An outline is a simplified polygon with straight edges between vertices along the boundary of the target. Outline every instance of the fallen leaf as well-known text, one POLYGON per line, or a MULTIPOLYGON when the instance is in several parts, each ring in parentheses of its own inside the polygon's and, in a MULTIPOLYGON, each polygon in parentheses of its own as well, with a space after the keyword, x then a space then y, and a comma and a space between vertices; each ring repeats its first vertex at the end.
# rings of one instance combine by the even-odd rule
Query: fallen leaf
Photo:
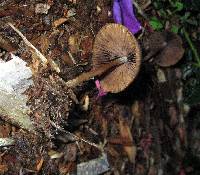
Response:
POLYGON ((55 20, 53 24, 53 28, 54 26, 55 28, 61 25, 67 21, 69 19, 65 18, 60 18, 56 20, 55 20))
POLYGON ((64 157, 65 161, 72 162, 76 160, 77 154, 77 148, 76 144, 72 143, 71 144, 67 144, 66 151, 65 150, 64 157))
POLYGON ((133 163, 135 162, 136 152, 136 146, 133 145, 133 140, 132 136, 131 131, 127 123, 128 122, 126 122, 121 119, 120 118, 119 123, 120 135, 125 138, 128 138, 126 139, 130 142, 132 142, 132 146, 124 146, 124 149, 128 156, 129 160, 133 163))
POLYGON ((176 110, 175 106, 170 106, 169 109, 169 113, 168 111, 170 118, 170 126, 173 127, 178 123, 177 114, 177 108, 176 110))
POLYGON ((47 14, 49 9, 50 9, 51 6, 48 4, 43 3, 45 4, 42 3, 38 3, 37 5, 36 3, 35 12, 37 14, 47 14))
POLYGON ((0 173, 3 174, 7 171, 8 171, 8 169, 7 165, 0 165, 0 173))
POLYGON ((39 40, 40 44, 40 48, 42 53, 45 54, 46 54, 47 51, 50 45, 50 40, 48 36, 44 35, 43 34, 40 38, 40 42, 39 40))
POLYGON ((166 78, 164 71, 162 69, 158 69, 157 72, 157 78, 159 83, 163 83, 167 81, 166 78))
POLYGON ((79 48, 79 37, 81 37, 77 34, 73 34, 75 35, 71 35, 68 40, 69 49, 72 54, 76 54, 78 52, 79 48))
POLYGON ((75 169, 75 163, 74 162, 70 162, 66 164, 59 164, 59 170, 60 174, 67 174, 75 169))
POLYGON ((36 169, 38 173, 41 169, 44 161, 44 160, 42 157, 37 164, 36 169))
POLYGON ((51 149, 48 153, 48 155, 49 155, 51 159, 57 159, 62 157, 63 155, 62 151, 61 153, 60 153, 56 151, 52 150, 51 149))
POLYGON ((81 57, 83 60, 88 59, 88 58, 91 53, 91 52, 93 45, 93 41, 92 37, 88 36, 87 36, 83 38, 80 45, 81 51, 81 57))

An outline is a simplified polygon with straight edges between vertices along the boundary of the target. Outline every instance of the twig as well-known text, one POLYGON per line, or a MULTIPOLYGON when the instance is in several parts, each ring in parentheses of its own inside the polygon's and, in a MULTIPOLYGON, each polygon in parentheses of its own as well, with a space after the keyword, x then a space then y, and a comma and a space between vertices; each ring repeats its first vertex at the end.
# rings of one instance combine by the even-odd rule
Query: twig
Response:
POLYGON ((200 68, 200 57, 197 51, 197 50, 193 44, 190 38, 188 33, 185 29, 184 27, 183 29, 183 33, 192 51, 197 62, 197 66, 199 66, 200 68))
POLYGON ((30 43, 27 39, 13 24, 9 23, 7 24, 22 38, 25 43, 30 49, 32 53, 32 54, 36 54, 38 58, 39 58, 42 63, 43 66, 46 66, 48 62, 50 64, 51 68, 57 72, 58 74, 60 71, 60 69, 59 68, 53 60, 49 58, 47 61, 47 59, 37 48, 30 43))
POLYGON ((77 136, 77 135, 74 134, 61 128, 61 127, 57 125, 52 121, 50 121, 51 125, 60 131, 70 135, 76 139, 77 140, 82 141, 94 147, 95 147, 101 151, 102 151, 102 147, 97 145, 97 144, 91 142, 87 140, 77 136))
POLYGON ((132 0, 132 2, 140 15, 146 19, 148 22, 149 20, 147 16, 140 6, 139 5, 135 0, 132 0))
POLYGON ((73 56, 69 50, 68 53, 68 54, 74 65, 75 64, 76 66, 76 62, 73 56))

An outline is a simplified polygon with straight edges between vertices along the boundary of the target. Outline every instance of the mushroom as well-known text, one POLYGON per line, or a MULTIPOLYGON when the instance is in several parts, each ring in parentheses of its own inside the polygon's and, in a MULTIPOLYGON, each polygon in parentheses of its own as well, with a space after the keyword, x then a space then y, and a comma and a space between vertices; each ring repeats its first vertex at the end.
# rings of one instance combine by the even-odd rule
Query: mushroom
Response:
POLYGON ((67 82, 66 81, 67 86, 73 87, 85 81, 86 81, 95 76, 100 76, 100 80, 101 88, 106 92, 118 93, 126 88, 134 79, 139 71, 140 66, 141 62, 141 53, 139 45, 135 37, 131 34, 127 28, 120 24, 111 23, 104 26, 98 33, 95 39, 93 50, 92 66, 93 66, 92 70, 88 72, 82 74, 76 78, 67 82))
POLYGON ((164 48, 155 58, 155 63, 162 67, 166 67, 174 65, 180 61, 183 56, 184 52, 184 48, 182 46, 182 41, 181 37, 180 37, 176 34, 171 32, 167 32, 165 33, 167 45, 164 48))
POLYGON ((145 49, 149 52, 148 53, 144 58, 144 60, 147 60, 151 58, 152 57, 154 57, 154 62, 160 66, 162 67, 166 67, 174 65, 183 57, 184 51, 183 47, 182 46, 182 39, 176 34, 168 31, 165 31, 161 32, 155 32, 149 36, 148 40, 144 45, 145 49))

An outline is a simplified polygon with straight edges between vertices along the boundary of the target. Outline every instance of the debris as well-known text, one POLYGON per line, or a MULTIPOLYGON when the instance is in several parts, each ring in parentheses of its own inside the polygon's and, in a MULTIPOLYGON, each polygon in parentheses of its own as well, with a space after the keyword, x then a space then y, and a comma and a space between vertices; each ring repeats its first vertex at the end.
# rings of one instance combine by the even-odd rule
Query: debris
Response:
POLYGON ((69 49, 72 54, 76 54, 78 52, 80 43, 79 44, 79 40, 80 36, 77 34, 73 35, 70 35, 69 39, 68 40, 69 49))
POLYGON ((100 7, 100 5, 99 7, 97 4, 96 9, 97 14, 99 14, 102 10, 100 7))
POLYGON ((56 20, 55 20, 53 24, 54 27, 56 28, 64 23, 69 19, 66 18, 60 18, 56 20))
POLYGON ((66 52, 68 53, 69 57, 71 60, 73 64, 76 64, 76 62, 73 56, 70 51, 66 52))
POLYGON ((82 102, 83 100, 82 105, 82 109, 85 111, 87 111, 89 107, 89 96, 87 94, 86 97, 85 95, 83 99, 82 102))
POLYGON ((37 172, 39 172, 41 170, 44 160, 42 157, 38 162, 36 168, 37 172))
POLYGON ((5 147, 14 145, 14 140, 11 138, 0 138, 0 147, 5 147))
POLYGON ((148 21, 149 21, 147 16, 144 11, 144 9, 145 9, 151 4, 151 0, 132 0, 133 4, 137 10, 140 15, 145 19, 148 21))
POLYGON ((0 174, 5 174, 8 170, 8 166, 3 164, 0 164, 0 174))
POLYGON ((21 127, 28 130, 33 132, 34 131, 34 127, 28 115, 29 110, 30 110, 28 106, 26 105, 27 99, 26 95, 21 94, 31 85, 33 85, 33 81, 30 79, 32 75, 30 68, 26 67, 26 63, 18 57, 12 54, 11 55, 12 60, 11 60, 7 62, 1 62, 0 65, 0 115, 1 113, 3 119, 14 124, 16 124, 21 127))
POLYGON ((102 154, 104 155, 99 158, 95 159, 94 159, 87 162, 81 163, 77 165, 77 175, 97 175, 102 174, 106 172, 110 169, 109 166, 108 159, 107 161, 107 156, 106 154, 102 154))
POLYGON ((47 60, 42 54, 42 53, 37 50, 26 38, 17 28, 15 28, 13 24, 9 23, 8 23, 14 31, 18 33, 19 35, 23 40, 27 46, 31 48, 31 51, 37 55, 38 57, 38 59, 39 57, 41 61, 45 66, 47 64, 47 60))
POLYGON ((135 162, 136 152, 136 146, 133 145, 133 142, 132 134, 130 129, 127 123, 121 119, 119 121, 119 126, 120 134, 122 137, 127 139, 128 141, 129 139, 129 143, 132 143, 132 145, 130 146, 124 146, 124 149, 128 156, 130 161, 133 163, 135 162))
POLYGON ((52 150, 48 152, 48 156, 49 155, 51 159, 58 159, 62 157, 63 155, 64 154, 59 152, 52 150))
POLYGON ((0 48, 1 48, 9 52, 12 52, 16 50, 18 48, 16 46, 7 39, 0 34, 0 48))
POLYGON ((167 81, 166 78, 164 71, 162 69, 158 69, 157 72, 157 78, 159 83, 163 83, 167 81))
POLYGON ((72 8, 67 11, 67 16, 64 16, 68 18, 75 16, 76 15, 76 11, 75 8, 72 8))
POLYGON ((75 143, 70 143, 66 145, 66 150, 64 154, 64 157, 65 161, 72 162, 76 160, 77 156, 77 147, 75 143))
POLYGON ((54 21, 53 26, 53 27, 57 28, 58 27, 64 23, 70 19, 68 18, 75 16, 76 14, 76 12, 74 8, 67 10, 66 16, 65 14, 64 17, 58 19, 54 21))
POLYGON ((81 52, 81 59, 85 61, 85 60, 89 60, 88 59, 92 53, 93 44, 93 40, 92 36, 84 36, 81 40, 80 46, 81 52))
POLYGON ((143 16, 142 14, 144 14, 144 11, 143 13, 139 12, 142 11, 138 9, 137 6, 141 6, 141 9, 144 10, 145 9, 152 3, 151 0, 132 0, 134 5, 135 5, 136 9, 137 7, 138 13, 139 13, 143 16))
POLYGON ((25 43, 30 49, 30 50, 32 53, 32 54, 37 56, 37 58, 39 58, 43 65, 44 66, 48 65, 46 64, 49 63, 51 67, 51 68, 57 72, 58 74, 60 71, 60 69, 53 60, 49 58, 48 61, 45 57, 41 52, 32 45, 20 31, 16 28, 15 28, 13 24, 9 23, 8 23, 14 31, 18 33, 21 38, 22 38, 25 43))
POLYGON ((35 9, 35 13, 38 14, 48 14, 48 10, 49 10, 51 6, 47 4, 43 3, 45 4, 41 3, 37 3, 39 4, 36 4, 35 9))
POLYGON ((23 61, 23 60, 16 56, 12 54, 11 55, 12 60, 11 60, 7 62, 0 62, 0 90, 8 93, 12 93, 17 94, 22 93, 31 85, 33 85, 33 81, 30 78, 32 77, 32 73, 29 67, 26 66, 26 62, 23 61))
POLYGON ((50 121, 50 122, 52 125, 54 127, 60 131, 65 133, 73 137, 74 139, 74 141, 81 141, 88 144, 89 145, 94 147, 101 151, 104 149, 100 146, 87 140, 80 137, 70 132, 63 129, 54 123, 55 122, 50 121))

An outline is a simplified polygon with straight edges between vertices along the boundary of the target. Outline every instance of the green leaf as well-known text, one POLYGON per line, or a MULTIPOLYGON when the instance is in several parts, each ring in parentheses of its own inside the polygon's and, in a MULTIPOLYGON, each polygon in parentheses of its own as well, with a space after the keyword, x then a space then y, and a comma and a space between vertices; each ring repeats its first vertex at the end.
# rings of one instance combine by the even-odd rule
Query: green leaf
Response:
POLYGON ((181 11, 182 10, 184 6, 183 7, 183 3, 179 2, 175 2, 176 11, 181 11))
POLYGON ((172 25, 171 30, 173 33, 178 33, 179 29, 179 27, 175 25, 172 25))
POLYGON ((185 15, 180 17, 181 21, 183 21, 183 22, 187 20, 190 16, 191 15, 190 12, 186 12, 185 15))
POLYGON ((152 17, 150 21, 150 23, 151 27, 155 30, 161 30, 163 28, 163 24, 155 17, 152 17))

